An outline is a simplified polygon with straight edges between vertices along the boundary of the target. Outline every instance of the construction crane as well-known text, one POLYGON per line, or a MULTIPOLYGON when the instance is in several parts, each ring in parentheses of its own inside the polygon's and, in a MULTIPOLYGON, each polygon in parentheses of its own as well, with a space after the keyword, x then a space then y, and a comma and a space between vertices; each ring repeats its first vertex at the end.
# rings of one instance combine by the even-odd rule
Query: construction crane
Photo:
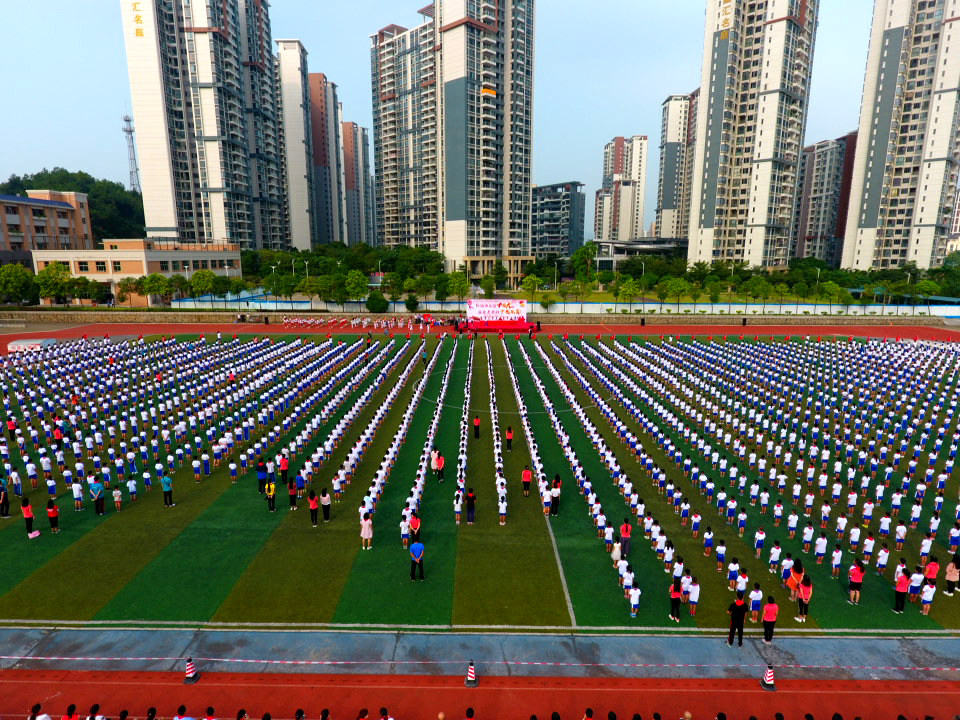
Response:
POLYGON ((139 173, 134 142, 134 129, 132 119, 129 115, 123 115, 123 131, 126 137, 128 150, 129 166, 129 179, 130 189, 135 192, 141 193, 139 173))

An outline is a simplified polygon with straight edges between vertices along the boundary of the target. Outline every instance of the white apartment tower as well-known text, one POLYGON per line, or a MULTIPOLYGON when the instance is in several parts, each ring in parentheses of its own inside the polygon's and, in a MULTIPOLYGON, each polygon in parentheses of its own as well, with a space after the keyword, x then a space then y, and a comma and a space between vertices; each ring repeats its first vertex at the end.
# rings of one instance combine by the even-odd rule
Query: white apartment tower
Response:
POLYGON ((913 260, 921 269, 940 265, 945 257, 954 213, 960 155, 960 87, 960 0, 876 0, 861 106, 858 147, 854 169, 842 264, 846 268, 860 269, 896 267, 913 260))
POLYGON ((819 0, 707 0, 706 24, 692 180, 688 256, 689 262, 730 260, 769 267, 786 265, 790 256, 798 178, 798 165, 805 129, 819 0))
POLYGON ((654 235, 663 238, 687 238, 690 206, 690 183, 696 134, 696 119, 698 91, 685 95, 671 95, 663 102, 656 219, 654 235))
POLYGON ((121 9, 141 173, 147 236, 200 243, 229 242, 248 248, 283 247, 287 240, 282 181, 282 162, 279 151, 272 45, 267 3, 257 0, 224 0, 214 3, 191 0, 122 0, 121 9))
POLYGON ((642 237, 644 233, 643 217, 648 156, 648 136, 636 135, 628 138, 618 136, 605 145, 603 159, 603 174, 601 188, 597 191, 595 201, 595 238, 599 241, 622 241, 642 237))
POLYGON ((301 250, 309 250, 318 242, 314 210, 313 156, 308 77, 307 52, 299 40, 276 40, 278 48, 276 67, 277 71, 277 92, 280 122, 281 149, 284 160, 284 177, 286 197, 286 212, 291 247, 301 250))
POLYGON ((490 272, 499 259, 507 270, 511 285, 519 281, 524 264, 531 261, 530 228, 534 38, 534 0, 438 0, 419 11, 425 21, 411 30, 392 24, 371 36, 371 54, 377 218, 379 241, 386 245, 421 245, 443 252, 449 271, 464 263, 473 278, 490 272))

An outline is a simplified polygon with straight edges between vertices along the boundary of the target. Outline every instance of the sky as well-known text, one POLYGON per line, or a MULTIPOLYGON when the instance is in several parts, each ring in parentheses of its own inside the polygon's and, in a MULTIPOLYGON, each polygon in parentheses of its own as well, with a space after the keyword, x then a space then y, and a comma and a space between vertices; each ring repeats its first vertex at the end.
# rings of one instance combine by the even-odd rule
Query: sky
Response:
MULTIPOLYGON (((600 183, 603 145, 615 136, 649 135, 650 148, 644 225, 651 223, 655 213, 662 101, 670 94, 689 92, 699 86, 705 11, 704 0, 536 0, 533 183, 584 182, 587 195, 587 237, 592 236, 593 196, 600 183)), ((4 100, 0 116, 0 179, 59 166, 128 184, 128 161, 121 117, 131 110, 120 14, 121 0, 45 0, 16 3, 16 10, 0 26, 0 66, 3 70, 4 100)), ((390 23, 413 28, 421 19, 417 12, 428 0, 270 0, 273 38, 299 38, 307 49, 310 72, 325 72, 338 86, 344 118, 371 127, 369 36, 390 23)), ((826 0, 821 3, 806 138, 807 143, 840 136, 857 128, 873 3, 868 0, 826 0)))

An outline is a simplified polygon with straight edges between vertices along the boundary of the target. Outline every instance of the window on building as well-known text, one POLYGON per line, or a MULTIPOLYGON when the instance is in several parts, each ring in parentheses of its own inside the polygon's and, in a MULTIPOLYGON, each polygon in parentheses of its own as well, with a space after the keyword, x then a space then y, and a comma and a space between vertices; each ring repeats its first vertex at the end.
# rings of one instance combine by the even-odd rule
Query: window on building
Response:
POLYGON ((5 213, 9 215, 19 215, 17 206, 7 205, 5 208, 5 213))
POLYGON ((95 261, 95 268, 96 272, 101 273, 106 273, 106 261, 95 261))
POLYGON ((89 263, 86 261, 78 261, 77 266, 78 272, 82 272, 84 273, 89 272, 89 263))
POLYGON ((122 268, 121 262, 117 261, 113 261, 112 266, 113 272, 121 272, 121 268, 122 268))
POLYGON ((160 261, 160 271, 163 272, 169 272, 170 270, 168 261, 160 261))

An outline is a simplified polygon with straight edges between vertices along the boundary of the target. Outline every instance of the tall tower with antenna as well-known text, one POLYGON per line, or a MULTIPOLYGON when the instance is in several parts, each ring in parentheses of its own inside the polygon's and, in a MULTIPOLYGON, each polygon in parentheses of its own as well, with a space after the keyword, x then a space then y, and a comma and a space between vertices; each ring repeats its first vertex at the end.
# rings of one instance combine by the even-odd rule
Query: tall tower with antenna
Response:
POLYGON ((126 137, 128 149, 129 167, 129 182, 130 188, 133 192, 141 193, 140 181, 134 141, 134 129, 132 119, 129 115, 123 115, 123 131, 126 137))

